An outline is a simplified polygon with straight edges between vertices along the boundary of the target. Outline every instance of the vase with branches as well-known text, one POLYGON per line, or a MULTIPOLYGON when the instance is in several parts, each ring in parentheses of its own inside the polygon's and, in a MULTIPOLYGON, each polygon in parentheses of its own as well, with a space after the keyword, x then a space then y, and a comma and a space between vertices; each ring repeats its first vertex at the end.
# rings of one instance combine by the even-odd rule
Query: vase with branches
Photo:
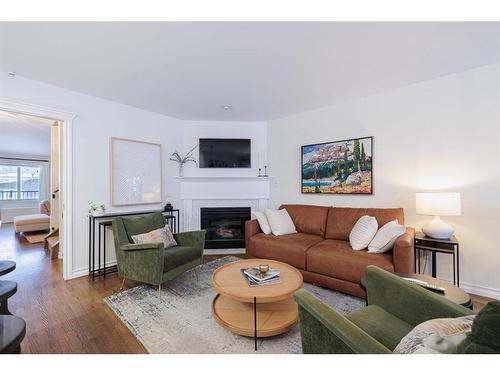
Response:
POLYGON ((193 151, 196 149, 197 145, 196 145, 184 156, 182 158, 178 151, 173 152, 169 160, 173 161, 177 163, 178 163, 179 173, 179 177, 183 177, 183 169, 184 165, 190 162, 195 163, 193 164, 197 165, 197 161, 195 159, 193 155, 193 151))

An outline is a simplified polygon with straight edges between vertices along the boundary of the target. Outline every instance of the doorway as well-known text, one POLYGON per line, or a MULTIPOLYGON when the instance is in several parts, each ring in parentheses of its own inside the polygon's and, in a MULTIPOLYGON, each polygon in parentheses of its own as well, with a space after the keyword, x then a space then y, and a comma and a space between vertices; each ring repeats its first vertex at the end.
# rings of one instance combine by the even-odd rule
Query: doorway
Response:
POLYGON ((52 172, 49 179, 49 192, 48 199, 51 212, 49 223, 49 231, 52 238, 56 238, 59 252, 62 259, 63 278, 66 280, 72 278, 72 196, 72 175, 71 171, 72 159, 71 134, 72 122, 76 115, 67 112, 6 99, 0 99, 0 110, 13 115, 28 116, 46 120, 51 122, 51 138, 55 139, 51 143, 50 158, 58 159, 51 167, 52 172))

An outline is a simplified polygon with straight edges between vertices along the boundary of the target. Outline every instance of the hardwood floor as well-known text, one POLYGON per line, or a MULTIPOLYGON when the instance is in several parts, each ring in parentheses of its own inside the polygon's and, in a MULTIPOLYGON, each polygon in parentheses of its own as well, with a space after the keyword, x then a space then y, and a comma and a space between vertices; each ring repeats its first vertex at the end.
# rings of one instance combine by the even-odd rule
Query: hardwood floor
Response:
MULTIPOLYGON (((17 281, 19 290, 9 301, 9 310, 27 321, 27 329, 26 336, 22 344, 22 353, 147 353, 144 347, 115 315, 102 299, 106 296, 118 292, 122 281, 114 274, 105 280, 94 282, 85 277, 67 281, 62 280, 62 260, 51 260, 46 254, 42 244, 30 244, 24 238, 15 236, 13 225, 3 225, 0 229, 0 259, 11 259, 17 262, 16 270, 2 278, 17 281)), ((125 288, 135 287, 135 283, 127 280, 125 288)))
MULTIPOLYGON (((16 237, 12 224, 4 224, 0 229, 0 259, 8 259, 17 261, 17 270, 1 278, 16 281, 18 285, 18 291, 9 301, 9 308, 12 313, 25 319, 27 324, 27 333, 22 345, 22 353, 147 353, 142 345, 104 302, 103 298, 119 291, 121 281, 116 274, 112 274, 105 280, 91 281, 85 277, 67 281, 62 280, 62 261, 50 259, 46 254, 42 244, 30 244, 23 237, 16 237)), ((475 312, 479 311, 490 299, 472 295, 475 312)), ((137 286, 134 282, 126 280, 125 289, 137 286)), ((215 260, 219 256, 206 256, 205 261, 215 260)))

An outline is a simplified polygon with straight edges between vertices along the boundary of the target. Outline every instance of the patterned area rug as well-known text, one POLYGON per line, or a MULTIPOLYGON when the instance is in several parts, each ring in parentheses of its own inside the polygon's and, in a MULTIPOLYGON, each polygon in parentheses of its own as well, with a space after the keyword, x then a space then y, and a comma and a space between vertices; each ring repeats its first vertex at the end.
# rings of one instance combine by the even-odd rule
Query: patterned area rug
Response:
MULTIPOLYGON (((150 353, 160 354, 177 353, 254 353, 253 339, 236 335, 221 327, 212 317, 212 301, 216 294, 212 288, 210 279, 213 271, 222 265, 240 259, 235 257, 228 256, 200 266, 198 270, 199 278, 198 283, 193 271, 188 272, 165 285, 159 302, 157 287, 142 285, 104 299, 120 319, 124 322, 150 353)), ((258 353, 302 353, 299 326, 286 333, 275 337, 259 339, 258 353)), ((339 312, 345 314, 364 307, 364 300, 343 294, 338 292, 304 283, 304 288, 317 296, 339 312)))

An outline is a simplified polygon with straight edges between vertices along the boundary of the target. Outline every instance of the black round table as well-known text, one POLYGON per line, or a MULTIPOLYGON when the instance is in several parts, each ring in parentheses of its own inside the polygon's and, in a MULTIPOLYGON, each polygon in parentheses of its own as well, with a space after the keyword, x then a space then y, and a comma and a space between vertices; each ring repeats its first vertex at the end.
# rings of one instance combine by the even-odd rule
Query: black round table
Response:
MULTIPOLYGON (((422 274, 408 273, 398 273, 394 272, 395 275, 406 278, 411 278, 441 287, 445 289, 444 293, 439 292, 435 291, 435 293, 440 295, 449 300, 472 310, 473 308, 473 304, 471 299, 469 295, 464 291, 458 287, 449 282, 442 280, 426 275, 422 274)), ((365 279, 364 275, 361 281, 361 285, 364 290, 365 287, 365 279)))
POLYGON ((16 267, 16 263, 13 261, 0 261, 0 276, 4 275, 13 271, 16 267))
POLYGON ((25 335, 26 331, 26 324, 24 320, 18 317, 9 315, 0 315, 0 354, 20 353, 20 345, 25 335))

